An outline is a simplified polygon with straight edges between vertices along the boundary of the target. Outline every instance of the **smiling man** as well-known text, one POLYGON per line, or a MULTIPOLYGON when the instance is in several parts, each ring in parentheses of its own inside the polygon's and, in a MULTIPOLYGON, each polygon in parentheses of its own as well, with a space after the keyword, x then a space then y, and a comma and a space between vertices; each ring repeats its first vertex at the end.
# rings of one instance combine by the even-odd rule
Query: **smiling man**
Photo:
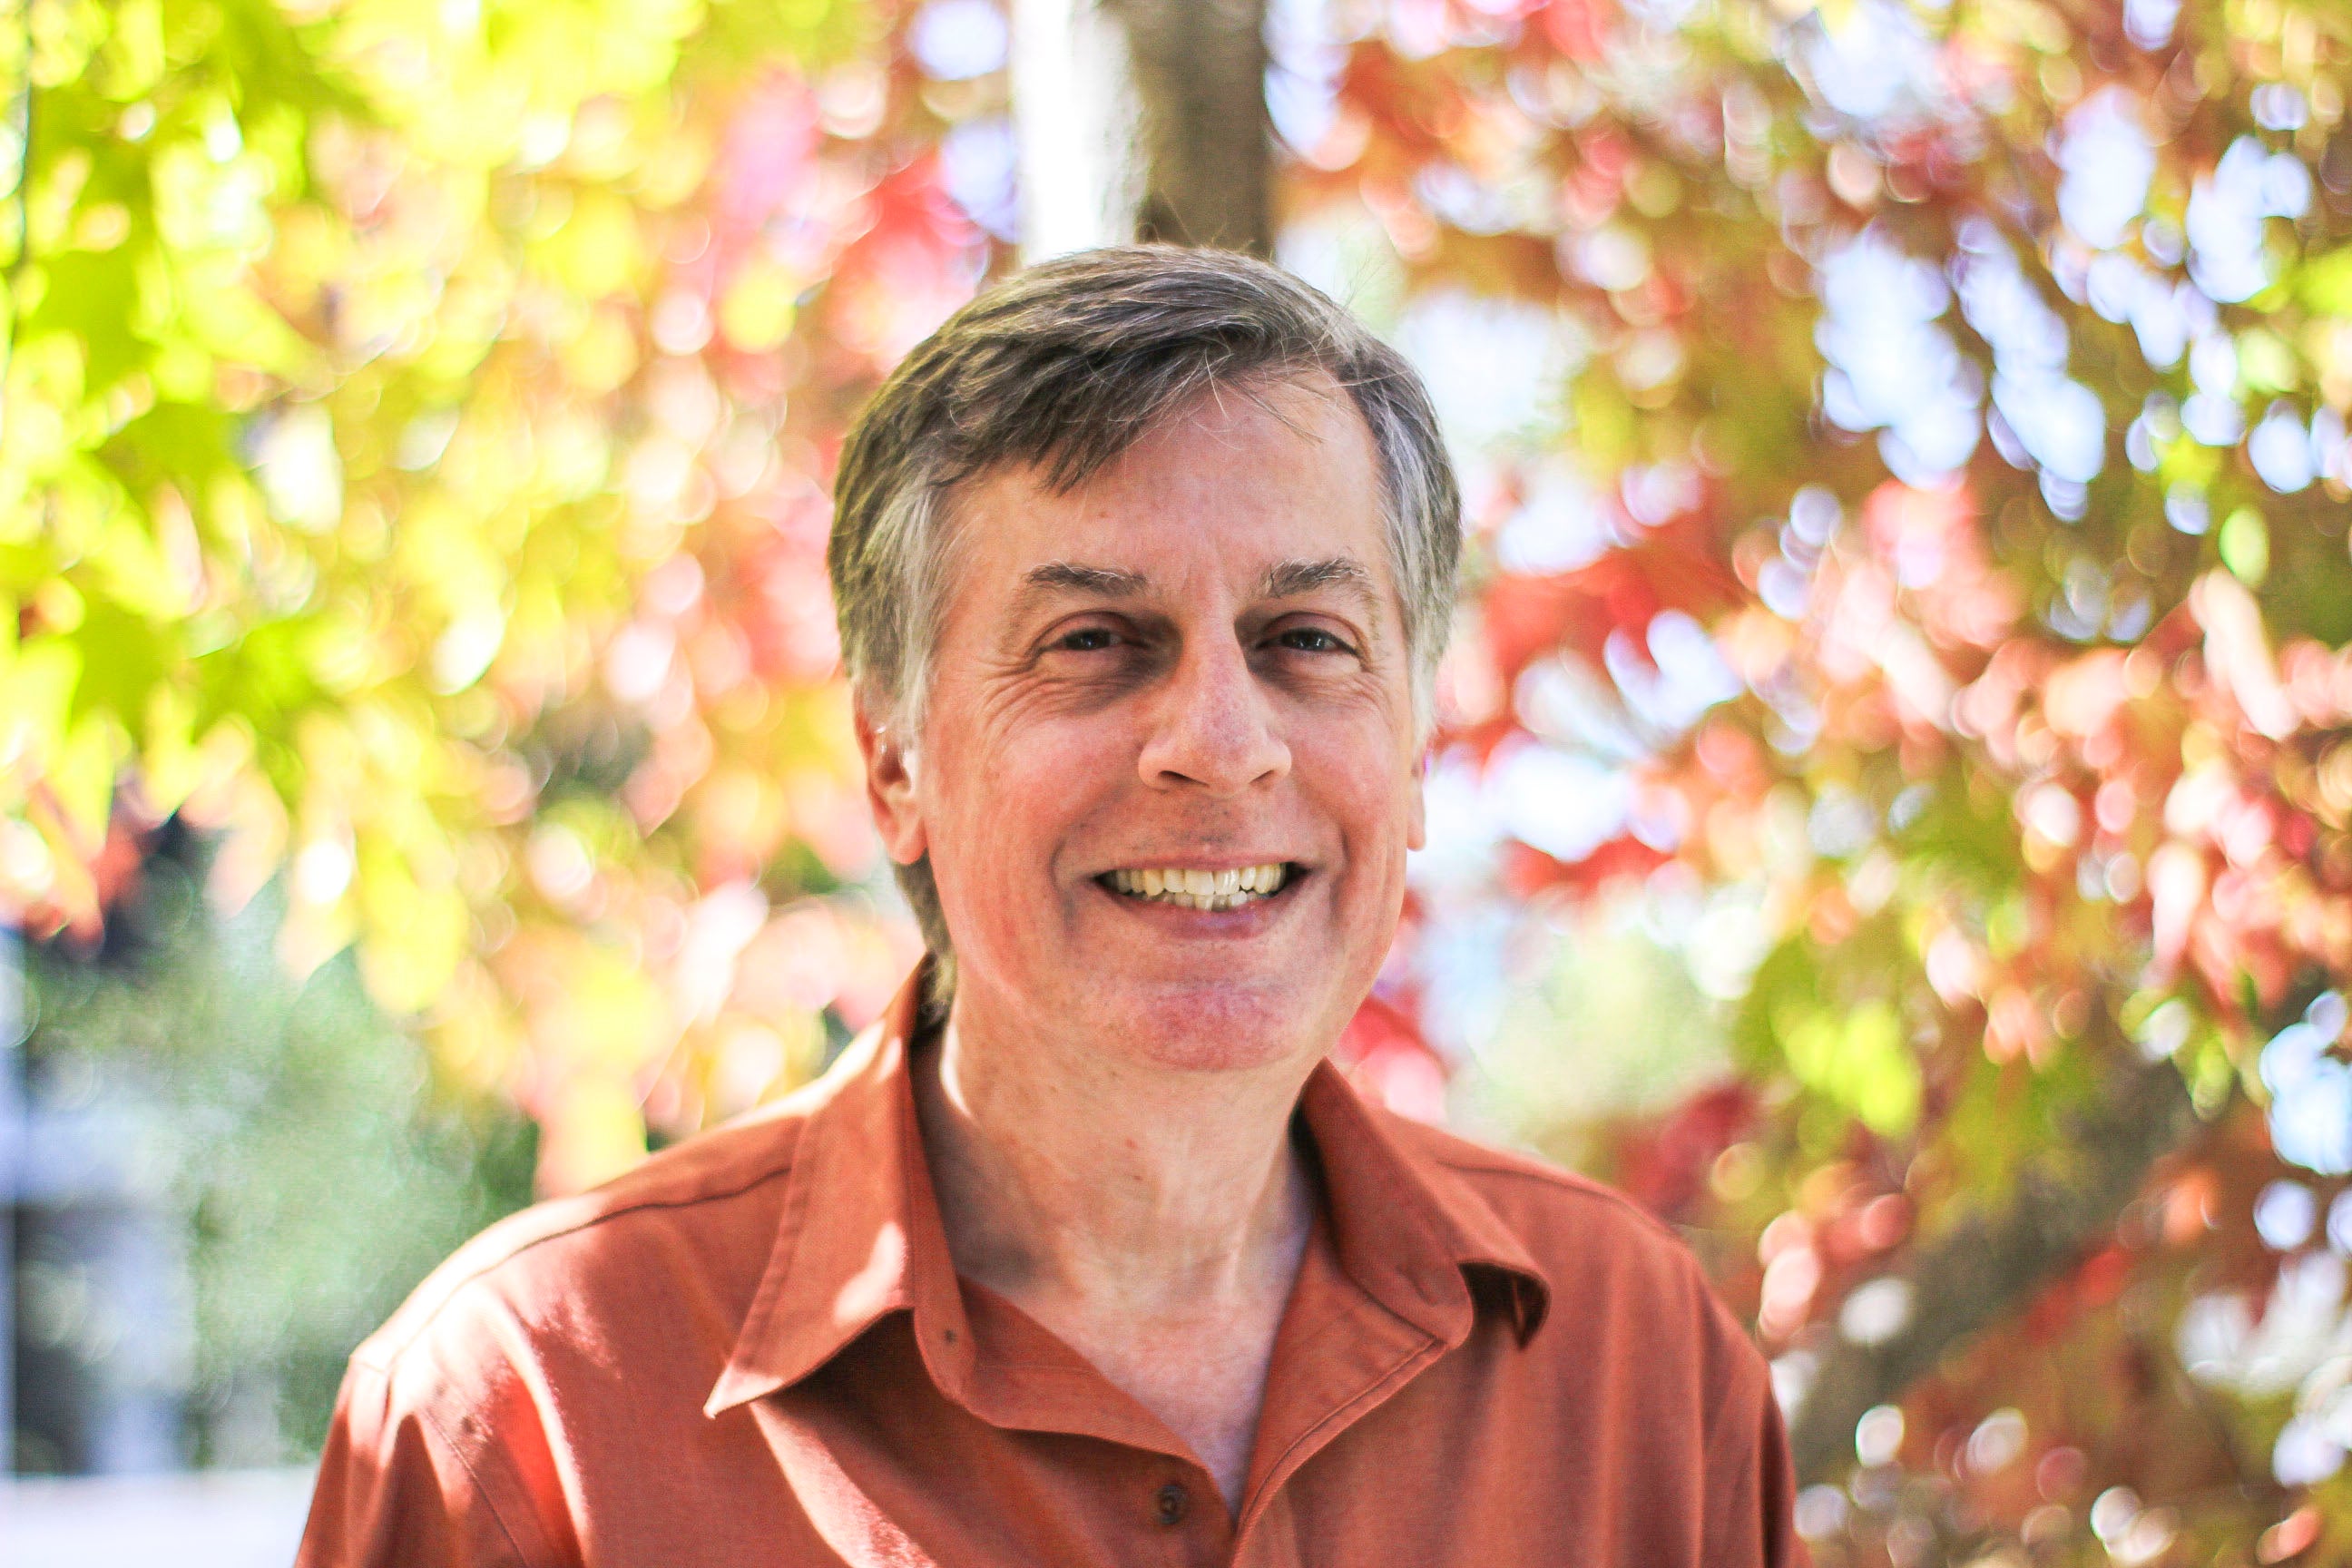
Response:
POLYGON ((1324 1058, 1369 991, 1394 933, 1423 823, 1419 769, 1460 543, 1458 499, 1426 395, 1405 364, 1324 297, 1268 266, 1229 255, 1143 247, 1090 253, 1026 271, 967 307, 908 359, 861 417, 843 457, 831 563, 873 814, 930 951, 886 1018, 808 1090, 654 1158, 619 1183, 505 1221, 451 1260, 352 1358, 303 1549, 304 1564, 1465 1564, 1761 1565, 1790 1560, 1787 1458, 1765 1366, 1671 1235, 1603 1187, 1396 1119, 1359 1100, 1324 1058))

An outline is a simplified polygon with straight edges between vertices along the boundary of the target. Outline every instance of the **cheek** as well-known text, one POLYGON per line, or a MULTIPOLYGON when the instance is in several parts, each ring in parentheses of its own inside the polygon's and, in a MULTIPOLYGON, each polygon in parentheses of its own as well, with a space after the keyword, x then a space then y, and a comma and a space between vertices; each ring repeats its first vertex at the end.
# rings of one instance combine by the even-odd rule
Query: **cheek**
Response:
POLYGON ((957 862, 1005 882, 1031 883, 1052 873, 1055 851, 1097 806, 1101 795, 1132 774, 1131 753, 1122 749, 1119 731, 1098 717, 1083 722, 996 724, 982 721, 946 727, 933 738, 933 766, 925 784, 924 808, 935 862, 957 862))
POLYGON ((1385 725, 1365 725, 1360 731, 1333 733, 1316 740, 1293 742, 1294 776, 1318 811, 1339 830, 1351 860, 1381 860, 1393 857, 1400 867, 1412 827, 1412 774, 1409 762, 1398 756, 1391 733, 1385 725))
POLYGON ((1034 802, 1017 788, 992 791, 977 805, 959 795, 952 815, 942 813, 930 830, 930 860, 943 914, 954 942, 966 960, 990 971, 1020 962, 1013 956, 1059 927, 1050 884, 1045 880, 1045 868, 1050 860, 1050 837, 1037 818, 1034 802))

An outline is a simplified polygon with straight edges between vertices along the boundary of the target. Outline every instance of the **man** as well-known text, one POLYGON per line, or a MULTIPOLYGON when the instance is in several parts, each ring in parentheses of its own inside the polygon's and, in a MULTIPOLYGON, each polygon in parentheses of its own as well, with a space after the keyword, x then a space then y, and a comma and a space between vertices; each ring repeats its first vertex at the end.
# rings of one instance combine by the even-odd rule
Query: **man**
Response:
POLYGON ((931 951, 885 1020, 807 1091, 656 1157, 608 1187, 512 1217, 457 1255, 352 1358, 303 1546, 303 1564, 1174 1563, 1748 1565, 1790 1560, 1788 1462, 1765 1367, 1669 1233, 1602 1188, 1370 1109, 1324 1062, 1390 946, 1423 820, 1418 769, 1459 548, 1458 500, 1427 397, 1405 364, 1322 296, 1271 268, 1234 256, 1146 247, 1086 254, 1027 271, 964 309, 898 369, 860 420, 843 457, 831 563, 873 814, 931 951))

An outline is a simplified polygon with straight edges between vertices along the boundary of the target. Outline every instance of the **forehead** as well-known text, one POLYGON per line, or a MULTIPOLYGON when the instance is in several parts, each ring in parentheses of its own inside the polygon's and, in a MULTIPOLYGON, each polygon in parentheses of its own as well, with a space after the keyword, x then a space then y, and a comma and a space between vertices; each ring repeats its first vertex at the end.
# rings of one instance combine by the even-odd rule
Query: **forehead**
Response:
POLYGON ((1065 561, 1139 573, 1154 581, 1198 579, 1203 573, 1238 580, 1260 577, 1271 563, 1294 559, 1352 558, 1381 584, 1388 585, 1378 453, 1351 396, 1326 377, 1212 389, 1188 402, 1081 483, 1059 492, 1045 485, 1035 467, 1006 466, 979 474, 961 487, 953 506, 959 587, 984 598, 1016 590, 1039 563, 1065 561))

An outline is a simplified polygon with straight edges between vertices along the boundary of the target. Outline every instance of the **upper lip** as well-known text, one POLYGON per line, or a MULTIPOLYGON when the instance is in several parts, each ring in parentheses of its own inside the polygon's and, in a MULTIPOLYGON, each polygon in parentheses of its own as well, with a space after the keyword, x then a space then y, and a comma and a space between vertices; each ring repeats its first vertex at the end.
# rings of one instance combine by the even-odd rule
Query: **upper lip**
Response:
POLYGON ((1220 857, 1213 859, 1196 855, 1181 855, 1160 858, 1132 858, 1108 866, 1094 875, 1108 875, 1114 871, 1171 870, 1226 871, 1265 865, 1283 865, 1295 874, 1307 868, 1304 862, 1276 852, 1255 856, 1220 857))

